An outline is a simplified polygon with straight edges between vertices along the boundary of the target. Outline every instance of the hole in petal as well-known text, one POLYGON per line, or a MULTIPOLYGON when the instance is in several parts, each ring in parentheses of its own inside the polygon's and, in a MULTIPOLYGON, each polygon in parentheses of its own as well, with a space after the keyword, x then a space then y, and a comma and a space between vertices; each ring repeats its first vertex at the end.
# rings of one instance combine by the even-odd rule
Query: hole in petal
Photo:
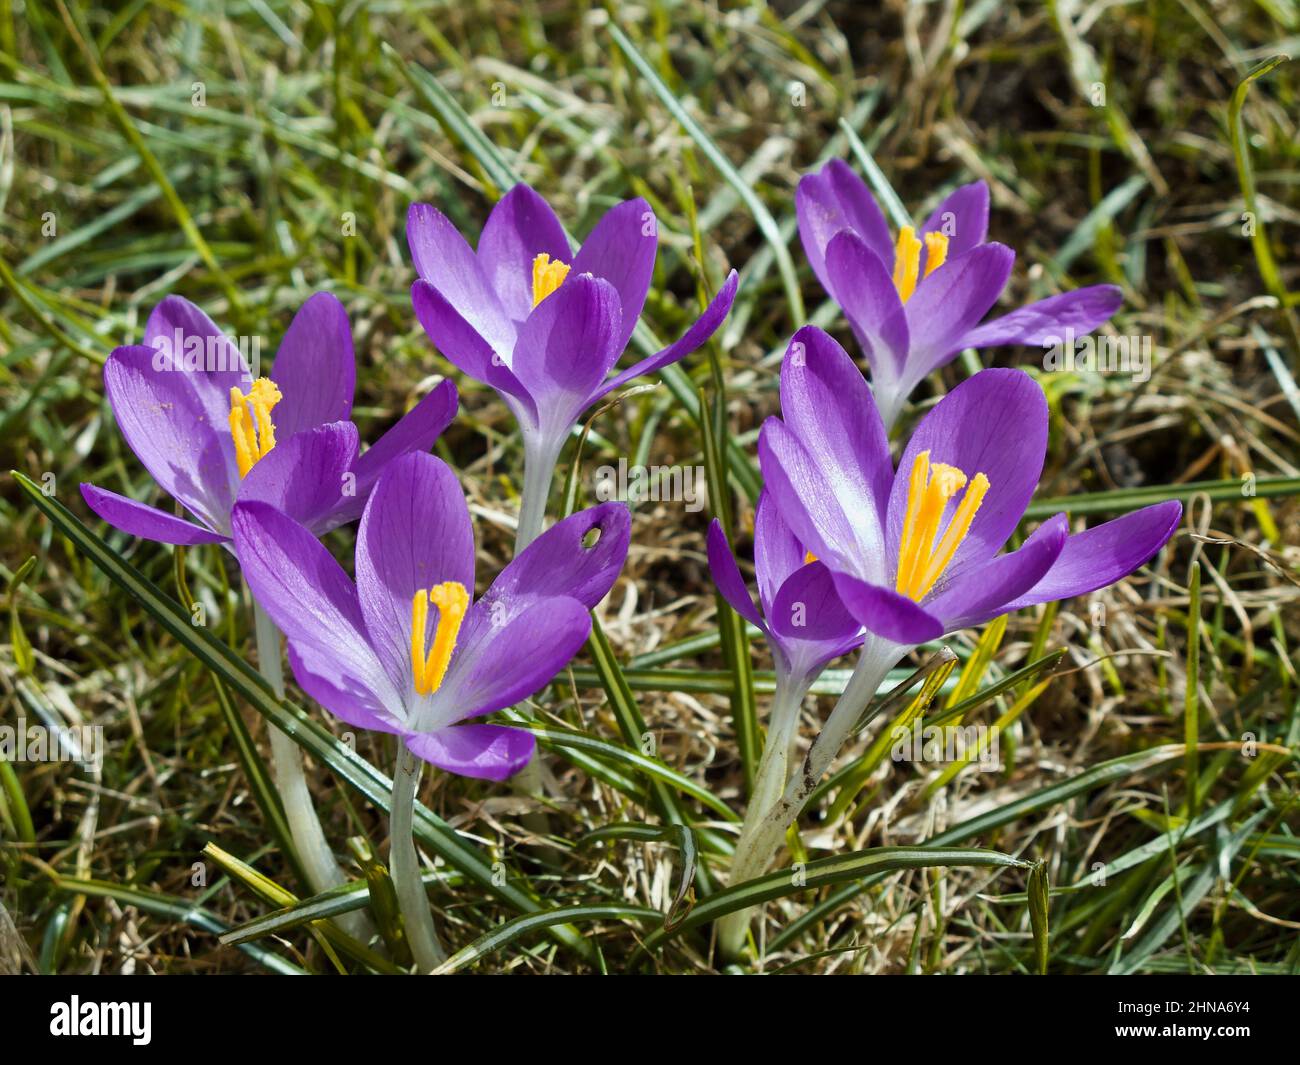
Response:
POLYGON ((597 525, 589 529, 583 536, 580 542, 583 549, 589 550, 595 547, 599 541, 602 531, 601 526, 597 525))

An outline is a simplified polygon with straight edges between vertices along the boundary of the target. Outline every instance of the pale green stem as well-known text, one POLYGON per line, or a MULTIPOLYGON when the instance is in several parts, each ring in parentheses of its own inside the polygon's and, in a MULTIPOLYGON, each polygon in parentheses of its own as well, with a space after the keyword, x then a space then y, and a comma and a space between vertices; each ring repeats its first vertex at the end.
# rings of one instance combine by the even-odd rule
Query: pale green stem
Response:
MULTIPOLYGON (((851 678, 823 728, 812 744, 803 762, 788 781, 781 796, 762 814, 752 832, 738 846, 732 865, 731 882, 736 883, 759 876, 765 872, 779 849, 790 825, 794 823, 818 783, 840 750, 858 727, 864 711, 890 670, 908 649, 879 639, 869 639, 863 647, 851 678)), ((738 932, 728 924, 726 941, 719 940, 725 956, 735 957, 744 945, 745 925, 738 932)))
MULTIPOLYGON (((320 893, 345 883, 346 878, 327 841, 313 804, 306 778, 301 750, 291 737, 273 724, 269 731, 272 752, 273 776, 293 841, 296 854, 313 892, 320 893)), ((285 690, 281 659, 279 631, 260 605, 254 600, 255 635, 260 671, 271 687, 277 699, 284 699, 285 690)), ((373 928, 364 913, 345 913, 334 918, 337 924, 355 938, 367 944, 373 936, 373 928)))
POLYGON ((403 918, 405 933, 419 973, 428 973, 447 960, 447 956, 439 940, 422 878, 420 865, 413 838, 413 819, 415 799, 423 762, 399 741, 398 761, 394 775, 390 819, 390 874, 403 918))

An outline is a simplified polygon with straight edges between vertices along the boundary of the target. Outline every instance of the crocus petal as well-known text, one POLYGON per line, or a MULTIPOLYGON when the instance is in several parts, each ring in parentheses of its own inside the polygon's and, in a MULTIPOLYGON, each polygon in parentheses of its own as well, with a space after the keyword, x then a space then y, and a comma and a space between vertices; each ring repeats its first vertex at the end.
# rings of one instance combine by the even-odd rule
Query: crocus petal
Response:
POLYGON ((513 332, 509 339, 510 347, 500 352, 470 324, 439 290, 424 280, 416 280, 411 290, 413 305, 417 318, 432 342, 441 354, 468 375, 495 388, 517 404, 531 420, 536 421, 537 409, 528 392, 511 370, 509 363, 514 341, 513 332))
POLYGON ((458 410, 458 393, 453 380, 445 379, 437 385, 357 459, 354 469, 356 476, 356 498, 362 502, 355 508, 358 515, 377 479, 389 463, 407 453, 428 451, 453 420, 458 410))
POLYGON ((893 270, 893 242, 888 224, 864 182, 842 160, 832 160, 818 173, 805 175, 799 182, 796 192, 796 211, 801 241, 814 272, 828 293, 833 292, 825 257, 827 247, 836 233, 844 229, 854 230, 888 269, 893 270))
POLYGON ((421 278, 434 288, 466 324, 481 337, 490 349, 507 359, 514 342, 515 328, 474 253, 452 223, 432 205, 415 203, 408 210, 407 239, 416 268, 421 278))
POLYGON ((846 609, 870 632, 901 645, 912 646, 938 639, 945 631, 941 621, 911 599, 883 586, 864 581, 845 573, 833 573, 836 589, 846 609))
POLYGON ((274 409, 273 419, 278 437, 282 439, 323 424, 348 420, 351 412, 355 382, 355 356, 351 328, 346 311, 338 299, 330 293, 318 292, 308 299, 294 317, 277 351, 271 374, 283 397, 274 409))
POLYGON ((636 198, 621 203, 608 210, 582 245, 572 263, 572 274, 588 273, 606 280, 615 287, 622 310, 621 328, 616 335, 616 348, 621 353, 630 339, 642 310, 652 277, 657 250, 657 222, 653 211, 644 199, 636 198))
POLYGON ((319 647, 313 644, 289 641, 288 656, 295 679, 306 694, 332 714, 347 724, 367 730, 397 733, 403 731, 404 723, 390 708, 383 705, 376 694, 366 685, 358 681, 333 649, 319 647))
POLYGON ((813 325, 797 331, 782 363, 780 388, 782 419, 817 465, 845 512, 867 526, 857 532, 861 541, 877 545, 893 480, 892 461, 886 432, 869 387, 850 357, 834 339, 813 325))
POLYGON ((376 704, 394 716, 401 715, 402 701, 371 647, 354 585, 326 548, 307 529, 265 502, 238 503, 232 511, 231 521, 235 550, 243 573, 256 600, 293 645, 335 658, 339 676, 350 676, 351 689, 368 691, 376 704))
POLYGON ((714 518, 709 528, 706 540, 707 555, 712 578, 718 590, 731 607, 743 617, 760 628, 766 629, 762 617, 754 604, 719 521, 714 518))
MULTIPOLYGON (((413 689, 411 646, 412 601, 416 592, 453 580, 474 594, 474 539, 467 504, 454 472, 440 459, 428 453, 411 453, 393 461, 379 478, 362 515, 356 543, 355 568, 360 607, 368 637, 394 686, 403 693, 413 689)), ((430 610, 429 629, 437 625, 437 611, 430 610)))
POLYGON ((497 602, 497 622, 501 622, 524 605, 538 599, 561 597, 575 599, 589 609, 594 608, 610 590, 622 569, 629 545, 631 515, 625 503, 607 502, 570 515, 541 534, 507 565, 483 596, 484 602, 497 602))
POLYGON ((833 237, 826 250, 826 270, 831 283, 830 294, 843 310, 872 367, 873 382, 881 379, 896 380, 903 375, 910 342, 907 316, 890 272, 856 232, 846 230, 833 237))
POLYGON ((617 333, 621 327, 619 298, 613 284, 587 273, 566 279, 557 290, 541 302, 522 325, 511 359, 512 370, 533 398, 542 425, 557 432, 567 429, 588 405, 588 397, 605 378, 620 352, 617 333))
POLYGON ((498 781, 505 779, 522 769, 529 762, 535 748, 535 739, 532 734, 521 729, 489 724, 471 724, 450 727, 427 733, 407 733, 406 745, 419 757, 446 771, 463 776, 498 781))
POLYGON ((1017 344, 1047 346, 1063 342, 1067 329, 1077 337, 1086 335, 1110 318, 1123 303, 1122 289, 1112 285, 1096 285, 1046 298, 989 321, 971 331, 964 339, 962 346, 977 348, 1017 344))
POLYGON ((82 483, 79 488, 86 503, 99 517, 121 531, 151 541, 187 546, 208 543, 224 542, 228 537, 193 524, 185 520, 129 498, 87 483, 82 483))
POLYGON ((355 487, 351 475, 359 443, 357 428, 350 422, 333 422, 295 435, 277 444, 270 452, 257 461, 241 483, 237 498, 242 502, 257 501, 267 503, 319 535, 339 524, 335 516, 355 487))
POLYGON ((572 598, 541 598, 516 614, 500 600, 486 596, 472 607, 461 630, 456 650, 441 688, 434 694, 429 716, 434 729, 508 707, 531 695, 549 683, 584 645, 592 629, 588 607, 572 598))
POLYGON ((229 397, 226 402, 227 418, 214 423, 193 385, 196 375, 182 369, 154 368, 155 351, 145 346, 117 347, 104 364, 105 388, 122 436, 157 483, 213 530, 226 531, 228 515, 239 481, 228 425, 229 397))
POLYGON ((839 596, 830 570, 822 562, 813 562, 803 567, 785 581, 774 600, 768 619, 773 631, 781 638, 814 641, 844 642, 859 631, 860 626, 844 605, 839 596))
POLYGON ((592 402, 636 378, 656 371, 681 360, 692 353, 708 341, 729 313, 737 291, 738 283, 738 274, 733 270, 700 317, 677 341, 635 364, 598 388, 590 398, 592 402))
POLYGON ((990 481, 988 492, 944 576, 954 580, 966 566, 978 564, 993 556, 1016 528, 1038 484, 1047 444, 1048 408, 1041 387, 1024 371, 1012 369, 985 369, 960 384, 924 416, 912 436, 899 463, 888 508, 886 541, 890 551, 890 574, 894 572, 906 512, 911 472, 917 453, 928 449, 930 462, 955 466, 970 479, 982 471, 990 481))
POLYGON ((766 488, 761 491, 756 505, 754 523, 754 565, 760 601, 765 610, 773 601, 787 578, 806 564, 806 550, 783 517, 770 492, 766 488))
POLYGON ((1154 556, 1176 532, 1182 515, 1182 505, 1177 501, 1169 501, 1147 507, 1069 537, 1054 564, 1040 581, 1007 608, 1011 609, 1083 595, 1116 582, 1134 571, 1154 556))
POLYGON ((570 248, 561 223, 545 200, 527 185, 517 184, 493 207, 483 228, 477 245, 477 258, 484 277, 501 302, 507 314, 518 324, 533 310, 532 273, 534 259, 540 254, 548 254, 552 260, 570 261, 570 248))
POLYGON ((931 594, 924 602, 925 610, 941 619, 947 632, 981 624, 1009 610, 1008 606, 1040 581, 1060 555, 1068 537, 1068 525, 1063 516, 1057 516, 1041 525, 1018 550, 999 555, 951 580, 936 594, 931 594))
MULTIPOLYGON (((922 226, 918 234, 922 239, 926 233, 938 232, 948 236, 947 260, 955 259, 984 242, 987 234, 989 215, 989 189, 983 180, 960 187, 943 200, 922 226)), ((926 252, 923 246, 921 265, 922 273, 926 264, 926 252)))
POLYGON ((159 355, 170 352, 172 370, 192 387, 212 426, 223 427, 228 424, 231 387, 247 392, 251 379, 246 359, 231 338, 221 331, 201 309, 181 296, 168 296, 156 306, 146 323, 144 345, 159 355))
POLYGON ((994 304, 1005 286, 1014 261, 1014 253, 1005 245, 990 243, 981 245, 947 262, 924 280, 906 305, 910 342, 908 365, 904 380, 907 391, 931 372, 950 361, 967 343, 966 338, 994 304))

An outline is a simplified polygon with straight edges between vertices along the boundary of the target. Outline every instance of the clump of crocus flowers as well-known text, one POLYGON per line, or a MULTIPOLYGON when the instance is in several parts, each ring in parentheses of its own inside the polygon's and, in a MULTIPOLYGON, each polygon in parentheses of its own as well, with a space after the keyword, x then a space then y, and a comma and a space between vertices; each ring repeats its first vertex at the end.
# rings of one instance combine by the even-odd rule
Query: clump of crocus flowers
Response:
MULTIPOLYGON (((734 270, 676 342, 618 371, 652 285, 659 225, 644 199, 614 205, 577 246, 543 197, 520 184, 492 208, 474 249, 435 206, 412 204, 406 231, 415 268, 413 311, 438 352, 461 372, 493 387, 518 421, 523 447, 522 487, 514 556, 479 593, 474 530, 456 471, 427 452, 456 414, 456 388, 444 380, 366 450, 350 417, 356 372, 351 330, 342 304, 326 292, 308 298, 286 331, 268 376, 255 376, 236 347, 199 308, 173 295, 154 309, 141 344, 116 348, 105 366, 105 388, 123 437, 156 484, 188 512, 189 520, 98 485, 81 486, 87 505, 123 533, 175 545, 222 544, 237 560, 252 598, 260 667, 281 695, 281 635, 299 688, 343 723, 395 737, 389 866, 417 969, 428 972, 447 958, 428 904, 410 828, 422 766, 497 783, 522 769, 535 751, 531 731, 484 719, 542 691, 585 645, 592 611, 617 581, 629 547, 631 515, 621 502, 578 511, 545 528, 551 482, 561 451, 585 412, 613 390, 689 356, 718 331, 737 293, 734 270), (350 574, 321 539, 338 526, 360 519, 350 574), (206 357, 188 358, 190 339, 206 357)), ((887 434, 916 385, 965 348, 1038 343, 1049 333, 1091 331, 1118 308, 1118 291, 1106 285, 1058 296, 983 322, 1008 280, 1014 254, 987 241, 988 190, 981 182, 958 189, 919 227, 892 232, 863 182, 838 161, 800 182, 796 202, 800 233, 814 273, 843 310, 871 369, 871 385, 833 338, 811 326, 796 331, 781 371, 781 416, 766 420, 758 444, 764 485, 754 519, 755 602, 719 522, 707 532, 707 557, 723 599, 765 635, 777 670, 768 735, 729 875, 733 884, 763 874, 815 785, 855 728, 888 670, 918 645, 1022 607, 1085 593, 1127 576, 1165 545, 1180 519, 1178 503, 1161 504, 1076 534, 1063 514, 1042 523, 1015 550, 1002 550, 1019 526, 1041 473, 1049 419, 1041 389, 1021 370, 983 370, 959 384, 919 421, 896 461, 887 434), (799 713, 813 684, 831 660, 857 652, 853 676, 800 765, 796 765, 799 713)), ((313 809, 296 745, 273 733, 277 785, 313 888, 322 892, 344 879, 313 809)), ((742 949, 749 916, 733 913, 720 928, 724 953, 742 949)))

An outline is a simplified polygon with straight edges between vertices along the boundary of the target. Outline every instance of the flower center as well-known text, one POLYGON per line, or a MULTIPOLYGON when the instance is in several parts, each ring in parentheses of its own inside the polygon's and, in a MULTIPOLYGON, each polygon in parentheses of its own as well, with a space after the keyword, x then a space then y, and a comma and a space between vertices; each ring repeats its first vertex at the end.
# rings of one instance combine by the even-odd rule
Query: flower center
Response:
MULTIPOLYGON (((906 303, 914 293, 918 278, 922 241, 917 238, 913 227, 905 226, 900 230, 895 247, 893 281, 902 301, 906 303)), ((928 276, 946 261, 949 242, 948 236, 938 232, 924 233, 924 245, 927 254, 924 276, 928 276)))
POLYGON ((268 378, 262 377, 254 381, 248 394, 244 395, 238 388, 232 387, 230 391, 231 407, 229 419, 232 438, 235 447, 240 477, 246 476, 254 464, 272 450, 276 444, 273 424, 270 414, 272 409, 283 397, 275 383, 268 378))
POLYGON ((906 513, 899 546, 896 591, 918 602, 924 597, 943 573, 968 533, 972 522, 990 486, 984 473, 977 473, 969 483, 965 474, 955 467, 939 463, 931 464, 928 449, 916 455, 911 473, 906 513), (965 486, 965 491, 937 544, 936 539, 947 504, 965 486))
POLYGON ((469 605, 469 595, 464 586, 457 582, 445 582, 426 591, 422 589, 415 593, 412 604, 411 650, 414 684, 418 695, 429 695, 437 691, 443 681, 463 621, 469 605), (424 643, 430 601, 439 611, 431 649, 425 654, 424 643))
POLYGON ((534 258, 532 269, 533 306, 535 307, 560 287, 570 270, 570 265, 557 260, 552 261, 548 253, 541 253, 534 258))

